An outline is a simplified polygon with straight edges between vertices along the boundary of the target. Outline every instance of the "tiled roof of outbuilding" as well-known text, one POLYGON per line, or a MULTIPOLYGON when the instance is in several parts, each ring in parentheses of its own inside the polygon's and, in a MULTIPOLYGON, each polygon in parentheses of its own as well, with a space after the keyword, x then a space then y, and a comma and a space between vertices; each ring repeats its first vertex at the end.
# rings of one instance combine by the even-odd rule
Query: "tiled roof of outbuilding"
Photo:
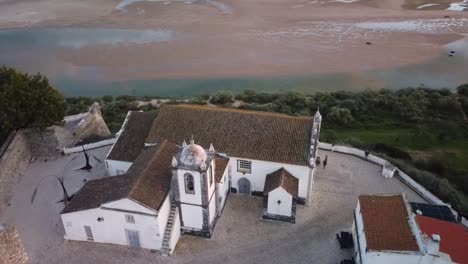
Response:
POLYGON ((229 159, 230 158, 217 156, 215 159, 215 176, 216 182, 221 182, 223 176, 227 166, 229 162, 229 159))
POLYGON ((312 122, 311 118, 289 116, 281 114, 214 107, 183 105, 163 105, 146 139, 146 143, 160 142, 167 139, 172 142, 181 143, 185 140, 187 141, 193 137, 197 143, 206 148, 212 143, 217 151, 227 153, 229 156, 307 166, 312 122))
POLYGON ((97 208, 106 203, 122 199, 127 198, 137 201, 142 204, 157 211, 161 205, 168 192, 172 175, 171 166, 171 160, 179 148, 174 144, 166 141, 156 146, 150 147, 144 149, 129 169, 127 173, 122 175, 108 177, 87 182, 64 209, 61 213, 67 213, 90 209, 97 208))
POLYGON ((363 220, 364 229, 367 245, 367 250, 374 251, 413 251, 417 252, 420 250, 410 226, 409 221, 408 208, 403 196, 404 195, 389 195, 379 196, 367 195, 359 196, 359 200, 360 208, 363 220))
POLYGON ((108 156, 107 159, 113 160, 133 162, 137 158, 144 147, 145 139, 157 115, 155 111, 144 112, 134 111, 130 111, 127 118, 127 122, 123 124, 123 130, 108 156))
POLYGON ((279 187, 283 187, 289 194, 296 198, 298 197, 298 189, 299 183, 298 179, 291 174, 285 169, 281 167, 281 169, 267 175, 265 182, 264 191, 264 195, 267 195, 271 191, 279 187))

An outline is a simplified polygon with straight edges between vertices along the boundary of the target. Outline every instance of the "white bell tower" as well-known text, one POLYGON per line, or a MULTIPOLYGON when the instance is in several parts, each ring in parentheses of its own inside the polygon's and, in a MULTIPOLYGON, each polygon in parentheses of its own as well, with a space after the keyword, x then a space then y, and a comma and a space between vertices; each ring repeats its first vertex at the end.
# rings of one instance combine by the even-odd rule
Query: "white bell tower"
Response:
POLYGON ((216 220, 216 201, 215 190, 216 183, 214 177, 214 149, 211 145, 209 150, 205 150, 199 145, 195 144, 193 138, 188 145, 184 140, 182 146, 182 150, 172 159, 173 175, 173 179, 172 186, 174 203, 179 207, 181 220, 181 228, 183 233, 207 237, 211 237, 216 220))

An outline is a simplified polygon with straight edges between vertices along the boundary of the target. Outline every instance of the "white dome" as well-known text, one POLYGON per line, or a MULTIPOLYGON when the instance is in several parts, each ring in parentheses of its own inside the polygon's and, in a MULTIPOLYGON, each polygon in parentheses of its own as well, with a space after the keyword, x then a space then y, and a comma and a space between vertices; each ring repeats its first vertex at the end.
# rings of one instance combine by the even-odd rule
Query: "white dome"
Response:
POLYGON ((200 145, 194 144, 190 144, 186 146, 185 146, 182 151, 180 157, 180 162, 185 165, 192 166, 200 166, 201 163, 207 160, 207 154, 205 150, 200 145))

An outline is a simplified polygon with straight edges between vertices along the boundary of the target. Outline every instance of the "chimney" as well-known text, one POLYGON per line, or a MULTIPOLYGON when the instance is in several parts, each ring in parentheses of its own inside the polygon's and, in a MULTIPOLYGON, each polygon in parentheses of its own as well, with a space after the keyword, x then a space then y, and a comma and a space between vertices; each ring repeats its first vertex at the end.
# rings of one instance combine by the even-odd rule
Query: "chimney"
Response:
POLYGON ((432 234, 430 238, 427 242, 427 250, 428 254, 435 255, 439 255, 440 243, 441 239, 440 235, 436 234, 432 234))

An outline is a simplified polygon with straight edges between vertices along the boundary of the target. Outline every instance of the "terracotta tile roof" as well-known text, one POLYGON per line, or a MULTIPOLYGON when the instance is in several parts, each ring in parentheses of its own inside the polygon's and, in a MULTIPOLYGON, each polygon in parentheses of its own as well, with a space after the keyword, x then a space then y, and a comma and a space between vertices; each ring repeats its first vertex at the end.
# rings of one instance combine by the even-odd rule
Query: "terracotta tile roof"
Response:
POLYGON ((282 187, 290 194, 295 198, 299 197, 298 196, 298 189, 299 183, 298 179, 291 174, 285 169, 281 167, 281 169, 267 175, 265 182, 264 191, 264 195, 266 195, 273 190, 279 187, 282 187))
POLYGON ((196 142, 207 149, 212 142, 216 151, 227 153, 229 156, 307 166, 312 122, 312 118, 294 117, 280 114, 214 107, 179 105, 163 105, 146 139, 146 143, 160 142, 166 139, 172 142, 180 144, 185 140, 189 141, 193 135, 196 142))
POLYGON ((178 148, 175 144, 164 141, 159 147, 157 151, 148 162, 146 167, 142 171, 139 176, 137 181, 129 194, 129 197, 153 209, 158 210, 167 194, 170 188, 170 184, 172 176, 172 169, 171 164, 172 158, 178 150, 178 148))
POLYGON ((124 124, 124 129, 121 134, 118 138, 107 158, 108 159, 113 160, 126 161, 133 162, 139 155, 144 146, 145 139, 157 115, 155 111, 144 112, 134 111, 130 111, 126 124, 124 124))
POLYGON ((386 196, 360 196, 359 201, 363 222, 365 235, 367 243, 367 250, 372 251, 419 251, 419 247, 409 225, 409 218, 407 205, 404 199, 403 195, 388 195, 386 196))
POLYGON ((87 182, 67 206, 63 209, 62 213, 67 213, 90 209, 97 208, 106 203, 126 198, 132 199, 157 211, 161 205, 169 189, 172 173, 170 168, 172 156, 177 152, 178 148, 175 144, 166 141, 156 146, 145 148, 129 169, 127 173, 119 176, 113 176, 87 182))
POLYGON ((229 159, 230 158, 217 156, 216 158, 215 156, 215 176, 216 182, 221 182, 223 176, 227 166, 229 162, 229 159))
POLYGON ((135 179, 124 173, 123 175, 108 177, 101 179, 90 181, 85 184, 75 195, 73 198, 62 211, 61 214, 67 213, 90 209, 97 208, 106 203, 119 200, 125 198, 130 190, 135 179))
POLYGON ((449 255, 450 255, 452 261, 461 264, 468 264, 468 233, 464 226, 461 225, 424 216, 417 215, 416 220, 421 230, 426 236, 430 237, 435 234, 439 235, 441 239, 440 242, 440 251, 449 255))
POLYGON ((25 249, 17 231, 16 228, 12 227, 4 229, 0 225, 0 263, 4 264, 11 263, 18 264, 29 263, 29 257, 28 257, 25 249))

